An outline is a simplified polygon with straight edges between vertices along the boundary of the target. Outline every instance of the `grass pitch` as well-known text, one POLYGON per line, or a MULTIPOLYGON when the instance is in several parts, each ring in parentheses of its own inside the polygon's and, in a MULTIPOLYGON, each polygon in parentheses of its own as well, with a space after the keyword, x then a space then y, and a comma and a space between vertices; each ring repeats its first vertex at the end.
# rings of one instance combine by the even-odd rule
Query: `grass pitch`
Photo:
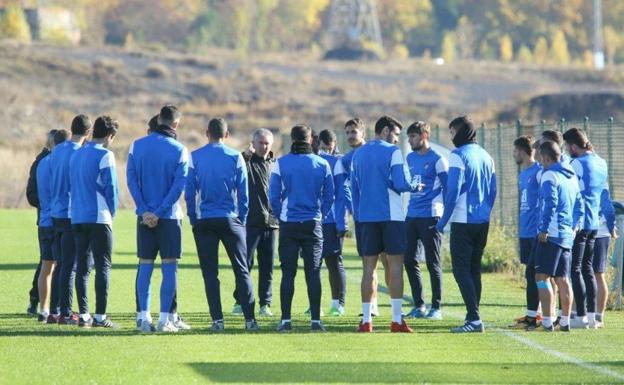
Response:
MULTIPOLYGON (((122 326, 120 330, 81 330, 75 327, 40 324, 25 315, 30 285, 38 256, 34 210, 2 210, 0 214, 0 232, 2 239, 0 268, 0 384, 90 383, 95 384, 283 383, 349 384, 354 383, 387 384, 416 383, 624 383, 624 313, 608 312, 606 316, 607 329, 547 334, 505 330, 505 325, 524 312, 524 292, 510 277, 503 274, 484 274, 482 312, 487 328, 484 335, 450 335, 448 329, 462 322, 464 310, 457 286, 450 272, 444 272, 443 321, 410 320, 415 333, 410 335, 389 334, 390 312, 388 295, 380 293, 379 300, 382 316, 375 319, 375 333, 366 336, 354 333, 358 321, 360 264, 351 239, 346 242, 345 252, 348 281, 347 316, 339 318, 324 316, 327 334, 310 334, 307 318, 302 314, 307 307, 303 271, 298 275, 293 310, 294 332, 283 336, 274 331, 279 319, 279 263, 275 261, 273 318, 259 318, 262 331, 258 333, 243 332, 243 318, 226 315, 226 333, 210 334, 207 330, 210 324, 203 284, 189 225, 184 225, 184 255, 180 263, 178 298, 180 311, 193 330, 175 335, 143 335, 134 330, 134 283, 136 266, 134 216, 130 211, 121 212, 114 224, 115 239, 112 278, 109 300, 109 317, 122 326)), ((234 279, 226 256, 221 254, 222 303, 227 314, 231 308, 234 279)), ((160 273, 157 267, 153 279, 152 311, 158 310, 158 292, 160 273)), ((330 298, 327 272, 323 270, 323 307, 327 313, 330 298)), ((90 301, 93 311, 94 293, 91 282, 90 301)), ((410 310, 407 301, 403 310, 410 310)))

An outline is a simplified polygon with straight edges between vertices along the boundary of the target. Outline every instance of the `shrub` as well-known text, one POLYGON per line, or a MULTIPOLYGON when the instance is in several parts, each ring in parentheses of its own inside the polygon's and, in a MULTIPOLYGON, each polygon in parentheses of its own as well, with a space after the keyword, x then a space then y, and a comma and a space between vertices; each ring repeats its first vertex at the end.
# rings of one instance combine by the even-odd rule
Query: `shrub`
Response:
POLYGON ((165 66, 161 64, 157 63, 154 63, 149 65, 145 73, 146 77, 155 79, 158 78, 165 78, 169 77, 170 74, 169 69, 165 66))
POLYGON ((15 6, 7 7, 4 14, 0 19, 0 37, 14 39, 18 41, 27 43, 31 41, 31 32, 25 15, 22 9, 15 6))

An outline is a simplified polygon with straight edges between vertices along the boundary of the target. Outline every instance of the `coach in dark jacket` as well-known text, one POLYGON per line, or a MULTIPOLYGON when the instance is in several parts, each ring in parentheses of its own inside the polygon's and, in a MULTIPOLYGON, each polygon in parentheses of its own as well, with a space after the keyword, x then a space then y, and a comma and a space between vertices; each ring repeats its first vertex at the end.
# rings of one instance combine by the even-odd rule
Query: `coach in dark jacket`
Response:
MULTIPOLYGON (((273 136, 270 130, 264 129, 259 129, 254 132, 252 142, 249 149, 243 153, 248 172, 249 204, 249 212, 246 225, 247 235, 247 251, 249 270, 254 266, 254 252, 257 253, 259 275, 258 294, 260 306, 259 315, 264 316, 273 316, 270 308, 272 300, 272 279, 276 237, 278 227, 278 222, 273 214, 269 204, 268 193, 269 179, 272 166, 275 161, 271 148, 273 143, 273 136)), ((238 313, 242 310, 237 302, 232 313, 238 313)), ((237 298, 236 291, 233 298, 237 298)))

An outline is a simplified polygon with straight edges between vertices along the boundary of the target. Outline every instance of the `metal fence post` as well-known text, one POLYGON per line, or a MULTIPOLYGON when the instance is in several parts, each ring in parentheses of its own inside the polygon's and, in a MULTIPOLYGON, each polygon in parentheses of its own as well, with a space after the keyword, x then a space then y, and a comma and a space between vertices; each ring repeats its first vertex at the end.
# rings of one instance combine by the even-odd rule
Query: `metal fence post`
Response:
POLYGON ((496 163, 499 166, 495 166, 499 175, 497 175, 498 187, 497 185, 499 200, 499 210, 500 224, 503 225, 504 223, 504 219, 503 204, 505 196, 504 193, 504 180, 505 182, 504 168, 502 165, 502 127, 500 121, 497 125, 496 133, 497 143, 497 159, 496 163))
MULTIPOLYGON (((610 116, 607 123, 607 135, 608 157, 608 163, 612 168, 614 164, 614 157, 612 144, 613 142, 613 128, 614 118, 610 116)), ((613 195, 613 172, 609 172, 608 176, 609 180, 609 189, 613 195)))
POLYGON ((589 123, 589 117, 587 116, 585 116, 583 120, 583 129, 588 136, 589 137, 590 135, 590 131, 589 133, 590 128, 589 123))

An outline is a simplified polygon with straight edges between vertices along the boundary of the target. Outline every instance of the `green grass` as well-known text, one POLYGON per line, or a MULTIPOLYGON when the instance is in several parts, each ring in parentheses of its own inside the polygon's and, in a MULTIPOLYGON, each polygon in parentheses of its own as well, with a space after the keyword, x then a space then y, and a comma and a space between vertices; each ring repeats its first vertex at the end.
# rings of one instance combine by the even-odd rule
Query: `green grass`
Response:
MULTIPOLYGON (((82 330, 54 325, 40 325, 23 314, 29 299, 27 295, 38 253, 33 211, 0 211, 0 232, 2 239, 0 266, 0 350, 0 384, 37 383, 151 384, 224 383, 379 383, 621 383, 624 376, 624 314, 611 312, 606 317, 608 328, 603 330, 547 334, 512 332, 524 340, 518 341, 499 331, 514 317, 523 313, 523 291, 510 276, 502 274, 485 274, 482 314, 489 327, 484 335, 450 335, 447 330, 463 318, 463 306, 452 274, 446 272, 444 278, 444 322, 411 321, 416 333, 409 335, 393 335, 388 332, 390 308, 387 295, 380 294, 382 317, 375 320, 376 332, 369 335, 359 335, 353 332, 358 322, 360 263, 349 240, 345 249, 348 279, 347 316, 340 318, 324 317, 328 334, 309 334, 307 319, 301 315, 307 306, 303 273, 298 274, 294 308, 296 331, 288 335, 277 334, 274 330, 278 319, 260 319, 262 331, 257 334, 243 333, 243 319, 226 316, 226 333, 217 335, 208 333, 209 319, 201 275, 189 227, 185 225, 184 243, 185 251, 179 271, 179 309, 194 330, 176 335, 142 335, 134 331, 134 307, 135 247, 134 218, 131 212, 121 212, 114 225, 115 239, 109 315, 123 326, 120 331, 82 330), (589 368, 526 344, 532 342, 598 367, 589 368), (601 368, 609 369, 611 374, 600 372, 601 368)), ((232 304, 233 275, 223 254, 221 278, 223 307, 228 312, 232 304)), ((280 273, 278 267, 275 271, 274 310, 279 314, 279 287, 280 273)), ((326 311, 329 301, 326 271, 323 271, 323 306, 326 311)), ((153 277, 154 293, 158 293, 160 275, 157 268, 153 277)), ((158 295, 154 295, 152 310, 158 310, 158 295)), ((90 289, 92 307, 95 293, 90 289)))

